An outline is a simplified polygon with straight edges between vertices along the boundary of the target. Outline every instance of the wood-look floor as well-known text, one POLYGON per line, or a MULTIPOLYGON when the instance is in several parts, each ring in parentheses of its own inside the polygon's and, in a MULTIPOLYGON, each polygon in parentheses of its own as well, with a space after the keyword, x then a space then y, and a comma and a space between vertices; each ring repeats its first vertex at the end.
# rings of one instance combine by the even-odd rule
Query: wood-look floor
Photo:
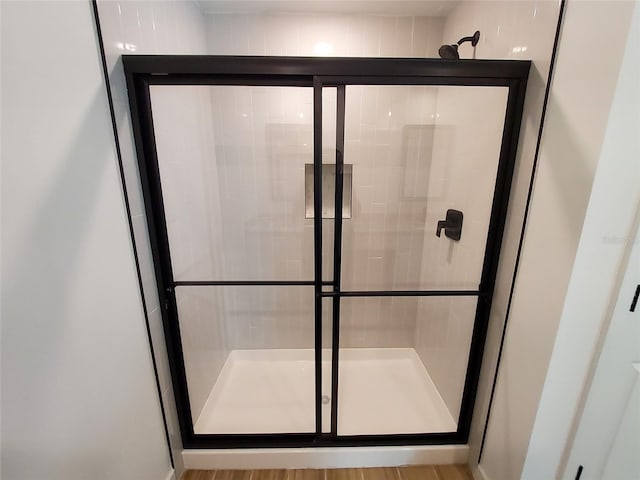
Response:
POLYGON ((474 480, 466 465, 438 465, 436 466, 423 466, 401 467, 341 469, 311 470, 192 470, 185 472, 181 480, 474 480))

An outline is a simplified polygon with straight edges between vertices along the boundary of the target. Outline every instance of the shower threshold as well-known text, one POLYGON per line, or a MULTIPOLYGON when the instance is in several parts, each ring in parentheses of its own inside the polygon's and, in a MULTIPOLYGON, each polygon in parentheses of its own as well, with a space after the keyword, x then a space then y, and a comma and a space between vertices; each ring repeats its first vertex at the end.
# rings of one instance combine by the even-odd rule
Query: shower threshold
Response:
MULTIPOLYGON (((313 432, 315 428, 314 349, 272 349, 268 350, 232 350, 194 426, 195 434, 237 434, 313 432)), ((338 435, 455 432, 457 425, 426 369, 413 348, 354 348, 340 350, 338 410, 338 435)), ((323 431, 329 432, 331 405, 330 399, 331 373, 330 350, 324 350, 322 363, 323 397, 323 431)))

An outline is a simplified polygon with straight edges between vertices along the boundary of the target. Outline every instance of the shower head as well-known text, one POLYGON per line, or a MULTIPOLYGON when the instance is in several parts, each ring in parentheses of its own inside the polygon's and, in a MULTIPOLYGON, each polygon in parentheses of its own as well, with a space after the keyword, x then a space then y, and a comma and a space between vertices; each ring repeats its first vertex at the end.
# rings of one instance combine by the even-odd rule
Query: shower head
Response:
POLYGON ((452 45, 443 45, 439 48, 438 52, 441 58, 446 59, 459 59, 458 47, 457 43, 452 45))
POLYGON ((478 44, 480 36, 480 32, 476 31, 472 36, 464 37, 459 40, 456 44, 448 45, 443 45, 439 48, 438 52, 441 58, 446 59, 459 59, 458 46, 466 42, 470 42, 473 47, 474 47, 478 44))

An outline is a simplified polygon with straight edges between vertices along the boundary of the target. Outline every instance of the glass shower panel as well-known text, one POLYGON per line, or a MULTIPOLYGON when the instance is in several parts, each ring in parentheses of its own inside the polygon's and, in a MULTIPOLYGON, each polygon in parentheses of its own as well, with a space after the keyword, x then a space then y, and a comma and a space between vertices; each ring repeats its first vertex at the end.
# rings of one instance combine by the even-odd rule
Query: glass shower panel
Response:
POLYGON ((342 297, 341 302, 339 363, 338 435, 404 434, 456 432, 459 415, 477 303, 477 297, 342 297))
MULTIPOLYGON (((336 156, 336 127, 337 89, 333 87, 322 88, 322 147, 323 181, 323 211, 327 206, 332 206, 334 201, 327 202, 325 192, 335 192, 331 182, 332 180, 335 185, 335 177, 327 179, 326 170, 332 166, 335 170, 336 156)), ((333 281, 333 273, 334 223, 330 217, 325 217, 323 212, 322 231, 322 277, 323 281, 333 281)), ((313 198, 313 188, 311 188, 310 196, 313 198)), ((312 182, 311 187, 313 187, 313 177, 312 182)), ((313 201, 311 205, 313 208, 313 201)))
POLYGON ((313 280, 313 220, 305 218, 305 164, 313 162, 313 88, 303 87, 224 86, 150 86, 158 158, 173 270, 175 280, 198 280, 227 281, 231 280, 290 281, 313 280))
POLYGON ((176 298, 190 405, 195 434, 305 433, 315 432, 314 294, 314 287, 259 286, 177 286, 176 298))
POLYGON ((508 87, 406 86, 346 86, 345 163, 353 163, 353 195, 352 219, 343 222, 342 286, 344 290, 368 290, 477 289, 480 282, 500 151, 508 87), (457 242, 446 235, 454 229, 444 230, 436 237, 438 222, 446 220, 448 209, 463 212, 461 236, 457 242))
POLYGON ((322 416, 322 433, 331 433, 331 407, 332 385, 332 343, 333 321, 332 309, 333 305, 333 299, 329 298, 322 298, 322 360, 321 365, 322 385, 321 394, 322 416))

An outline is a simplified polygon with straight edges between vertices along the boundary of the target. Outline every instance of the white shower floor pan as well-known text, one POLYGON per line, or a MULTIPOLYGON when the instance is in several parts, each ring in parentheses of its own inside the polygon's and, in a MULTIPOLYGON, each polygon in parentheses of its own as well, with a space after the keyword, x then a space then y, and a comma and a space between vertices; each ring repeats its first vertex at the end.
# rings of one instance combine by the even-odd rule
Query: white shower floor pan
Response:
MULTIPOLYGON (((314 351, 310 349, 285 349, 281 350, 235 350, 231 352, 194 426, 196 434, 300 433, 315 431, 314 384, 314 351)), ((456 430, 456 424, 415 350, 410 348, 376 348, 372 349, 340 349, 338 412, 338 435, 452 432, 456 430)), ((330 352, 323 351, 323 394, 330 395, 331 375, 330 352)), ((330 401, 323 408, 323 430, 329 432, 330 406, 330 401)))

